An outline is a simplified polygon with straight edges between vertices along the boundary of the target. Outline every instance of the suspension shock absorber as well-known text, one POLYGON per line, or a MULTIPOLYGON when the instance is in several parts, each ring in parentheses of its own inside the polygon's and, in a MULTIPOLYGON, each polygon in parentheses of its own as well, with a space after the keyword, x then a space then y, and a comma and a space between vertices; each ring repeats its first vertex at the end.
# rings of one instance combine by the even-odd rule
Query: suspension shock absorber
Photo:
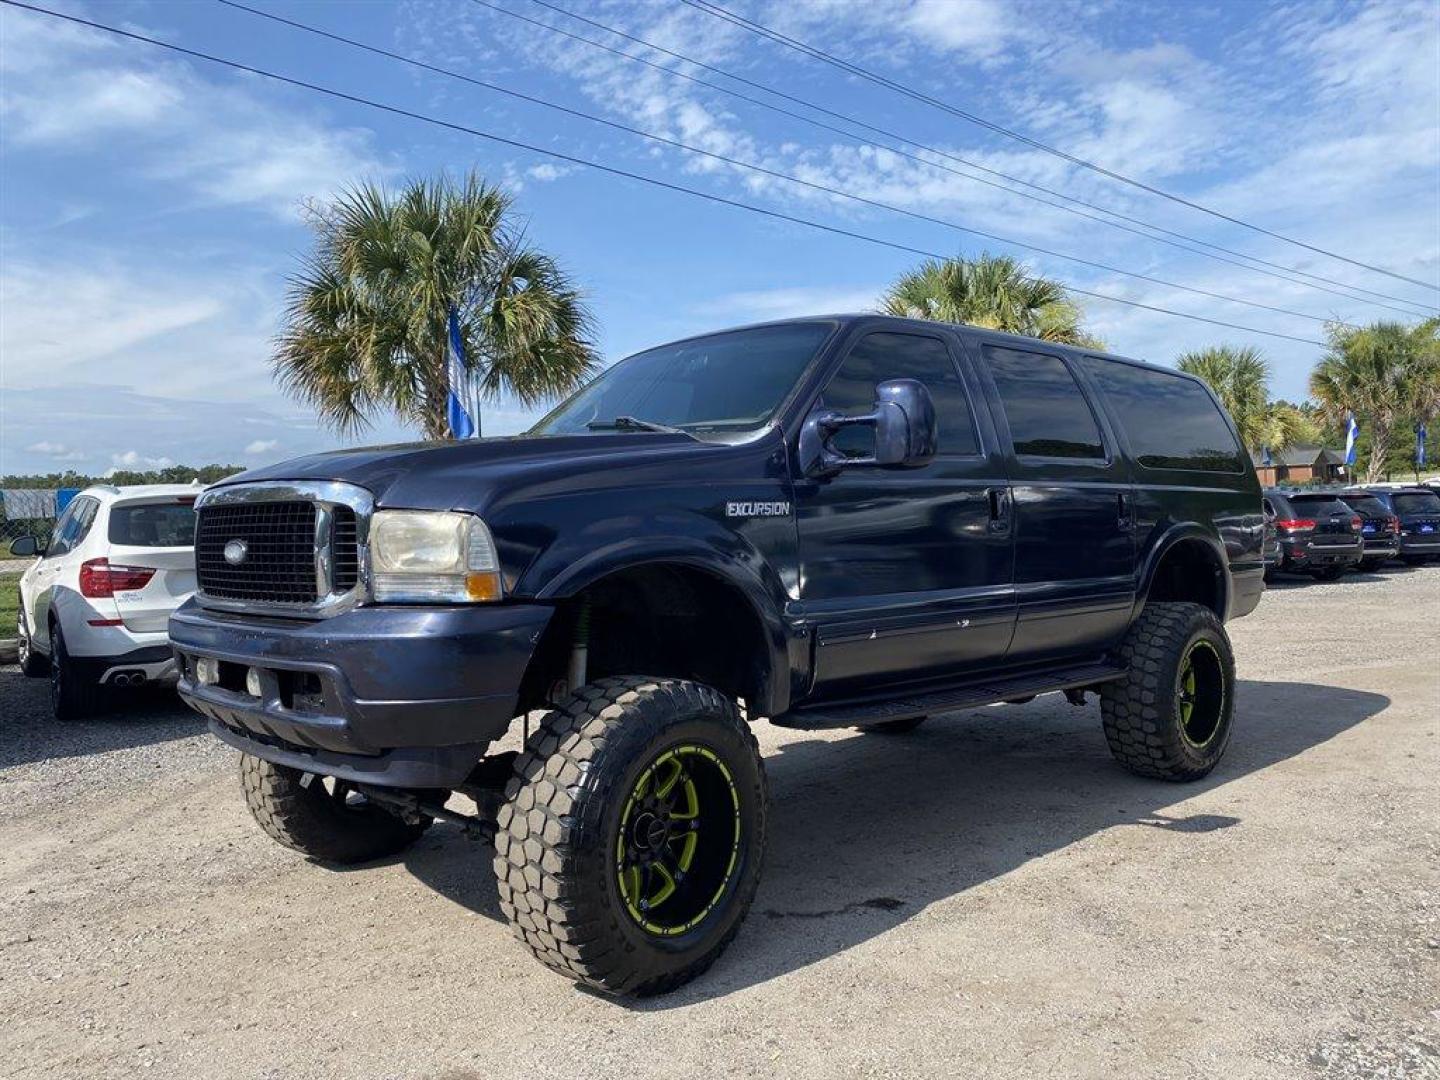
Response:
POLYGON ((566 679, 569 692, 573 693, 587 681, 588 650, 590 627, 590 600, 586 598, 581 600, 577 614, 572 647, 566 679))

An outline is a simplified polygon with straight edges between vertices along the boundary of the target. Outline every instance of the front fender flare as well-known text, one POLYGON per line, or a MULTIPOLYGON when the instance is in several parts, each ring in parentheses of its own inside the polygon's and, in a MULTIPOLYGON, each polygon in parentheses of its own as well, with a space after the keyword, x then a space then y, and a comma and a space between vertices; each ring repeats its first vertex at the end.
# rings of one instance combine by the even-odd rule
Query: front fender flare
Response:
POLYGON ((770 564, 733 534, 726 533, 726 547, 693 537, 653 536, 627 538, 593 550, 548 578, 533 594, 538 601, 553 601, 571 598, 599 580, 614 573, 647 565, 669 564, 699 570, 743 595, 762 630, 764 668, 761 673, 762 699, 750 704, 754 714, 772 716, 788 710, 790 698, 788 635, 781 613, 785 589, 770 564))

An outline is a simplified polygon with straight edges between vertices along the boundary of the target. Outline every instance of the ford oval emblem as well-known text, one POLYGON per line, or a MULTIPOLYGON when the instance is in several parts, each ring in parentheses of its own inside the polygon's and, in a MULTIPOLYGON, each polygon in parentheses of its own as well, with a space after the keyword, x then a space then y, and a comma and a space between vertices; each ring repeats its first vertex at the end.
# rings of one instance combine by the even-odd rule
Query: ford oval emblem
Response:
POLYGON ((245 540, 237 538, 229 541, 224 545, 223 555, 226 562, 232 565, 238 565, 244 562, 248 553, 248 546, 245 540))

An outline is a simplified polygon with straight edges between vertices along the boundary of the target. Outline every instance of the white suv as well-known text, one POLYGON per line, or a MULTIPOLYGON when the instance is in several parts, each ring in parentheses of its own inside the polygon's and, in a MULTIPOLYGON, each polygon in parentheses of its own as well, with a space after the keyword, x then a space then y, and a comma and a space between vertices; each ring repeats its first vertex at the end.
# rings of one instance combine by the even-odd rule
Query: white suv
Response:
MULTIPOLYGON (((58 719, 75 719, 95 710, 106 688, 132 686, 175 677, 175 668, 167 634, 168 615, 189 597, 197 585, 194 560, 194 505, 200 486, 163 485, 120 487, 102 485, 86 489, 74 497, 56 523, 47 549, 20 579, 18 644, 21 667, 27 676, 50 675, 52 706, 58 719)), ((39 555, 37 539, 24 536, 10 545, 13 556, 39 555)))

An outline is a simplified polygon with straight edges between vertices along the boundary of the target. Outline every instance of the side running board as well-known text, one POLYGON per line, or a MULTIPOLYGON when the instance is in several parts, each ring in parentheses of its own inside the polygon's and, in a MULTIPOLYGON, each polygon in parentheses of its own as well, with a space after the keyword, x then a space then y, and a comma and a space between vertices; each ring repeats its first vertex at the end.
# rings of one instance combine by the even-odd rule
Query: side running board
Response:
POLYGON ((1126 669, 1111 664, 1090 664, 1003 679, 993 679, 925 694, 889 700, 848 703, 822 704, 790 711, 772 718, 771 723, 792 729, 811 730, 861 726, 982 706, 1013 699, 1089 686, 1125 677, 1126 669))

